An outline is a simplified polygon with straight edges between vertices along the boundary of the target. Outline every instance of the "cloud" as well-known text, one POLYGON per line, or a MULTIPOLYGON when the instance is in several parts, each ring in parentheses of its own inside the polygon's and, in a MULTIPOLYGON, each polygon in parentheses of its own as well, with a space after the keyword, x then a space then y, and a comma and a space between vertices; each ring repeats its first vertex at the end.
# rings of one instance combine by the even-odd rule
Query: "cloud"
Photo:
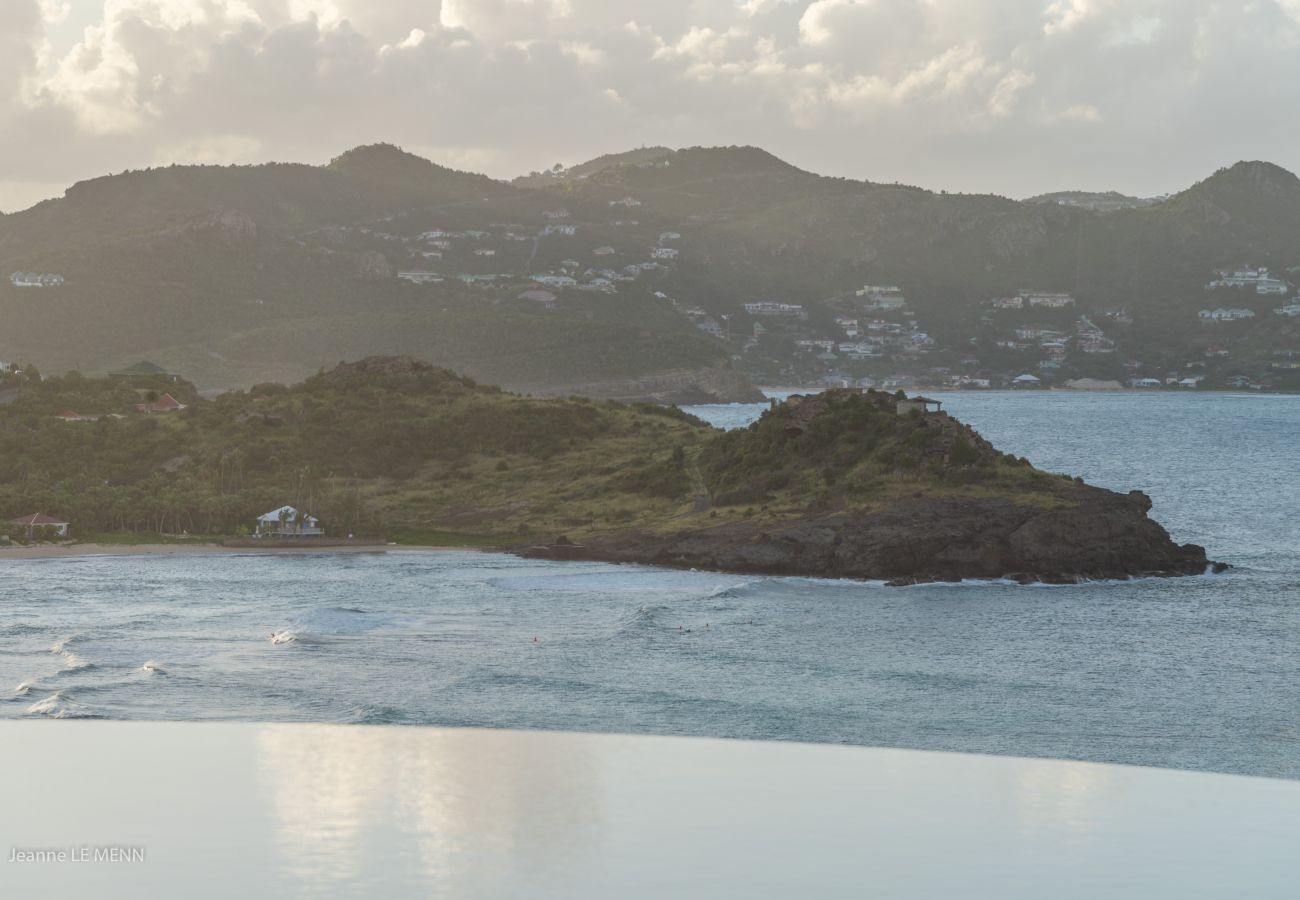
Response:
POLYGON ((698 0, 349 0, 104 0, 84 31, 67 24, 85 11, 66 0, 3 0, 0 13, 0 161, 9 206, 46 195, 50 185, 122 168, 171 161, 243 162, 268 159, 321 161, 354 144, 386 139, 501 176, 643 144, 760 144, 806 168, 859 177, 1018 194, 1075 185, 1152 193, 1175 188, 1239 157, 1265 157, 1293 167, 1300 159, 1284 115, 1300 89, 1300 0, 1255 0, 1247 5, 1200 0, 698 0))

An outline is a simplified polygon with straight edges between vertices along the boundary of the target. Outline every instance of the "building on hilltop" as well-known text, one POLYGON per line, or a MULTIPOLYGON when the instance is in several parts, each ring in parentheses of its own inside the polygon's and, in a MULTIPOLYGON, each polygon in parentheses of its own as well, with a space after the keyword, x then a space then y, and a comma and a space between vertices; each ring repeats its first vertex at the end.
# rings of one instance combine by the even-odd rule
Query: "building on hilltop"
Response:
POLYGON ((942 402, 919 395, 898 400, 896 404, 896 411, 898 415, 903 416, 916 412, 923 414, 941 412, 942 402))
POLYGON ((179 376, 149 361, 140 361, 126 368, 108 373, 109 377, 118 378, 163 378, 174 382, 179 380, 179 376))

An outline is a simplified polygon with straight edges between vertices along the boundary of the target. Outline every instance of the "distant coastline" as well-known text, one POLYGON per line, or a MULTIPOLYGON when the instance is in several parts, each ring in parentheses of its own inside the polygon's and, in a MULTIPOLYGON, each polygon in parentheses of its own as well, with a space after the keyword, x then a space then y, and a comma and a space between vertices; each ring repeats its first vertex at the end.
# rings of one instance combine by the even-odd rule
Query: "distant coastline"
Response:
MULTIPOLYGON (((1002 393, 1032 395, 1055 393, 1078 394, 1125 394, 1193 396, 1201 394, 1253 396, 1300 396, 1300 392, 1272 388, 1265 390, 1251 390, 1233 387, 1181 388, 1172 386, 1156 388, 1137 388, 1125 386, 1103 389, 1072 388, 1063 386, 1021 387, 962 387, 916 384, 906 388, 906 392, 955 393, 1002 393)), ((812 395, 831 389, 821 385, 797 386, 782 386, 760 385, 759 389, 768 397, 795 394, 812 395)))

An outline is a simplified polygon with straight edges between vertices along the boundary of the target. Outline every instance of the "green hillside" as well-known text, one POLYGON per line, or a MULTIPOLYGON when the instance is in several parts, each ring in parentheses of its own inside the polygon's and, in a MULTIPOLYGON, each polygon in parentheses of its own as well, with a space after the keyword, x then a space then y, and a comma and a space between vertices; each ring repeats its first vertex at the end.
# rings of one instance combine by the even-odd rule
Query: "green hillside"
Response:
POLYGON ((157 359, 206 388, 295 380, 346 357, 409 353, 506 386, 560 392, 622 381, 617 397, 670 372, 686 380, 728 367, 770 384, 873 379, 877 384, 1002 385, 1023 371, 1056 385, 1074 378, 1204 380, 1206 386, 1300 387, 1300 317, 1273 314, 1294 298, 1289 270, 1300 266, 1300 180, 1270 163, 1239 163, 1164 201, 1131 207, 1109 195, 1056 194, 1075 203, 1024 201, 818 176, 753 147, 642 148, 506 183, 436 165, 387 144, 348 150, 327 165, 177 166, 100 178, 72 186, 64 197, 0 219, 0 272, 61 276, 58 286, 29 287, 0 280, 0 359, 36 362, 48 371, 104 372, 142 358, 157 359), (1218 269, 1266 266, 1285 291, 1205 290, 1218 269), (1070 294, 1069 309, 993 308, 992 302, 1024 290, 1070 294), (882 311, 864 296, 863 285, 899 286, 907 305, 882 311), (800 314, 781 321, 749 313, 743 305, 760 301, 795 304, 800 314), (1206 324, 1197 313, 1220 307, 1249 311, 1227 324, 1206 324), (1014 337, 1027 327, 1056 333, 1040 340, 1014 337))
POLYGON ((191 384, 162 377, 110 378, 61 377, 12 379, 0 387, 18 389, 16 400, 0 407, 0 516, 13 518, 39 509, 69 519, 81 535, 100 533, 236 534, 262 512, 288 504, 314 512, 333 533, 361 533, 407 539, 511 543, 563 534, 586 535, 797 516, 809 509, 874 507, 925 489, 937 497, 1005 496, 1025 505, 1051 507, 1072 482, 1001 454, 957 422, 896 416, 891 395, 851 395, 832 401, 805 436, 789 433, 801 410, 782 410, 748 431, 722 433, 675 409, 570 398, 549 400, 517 396, 409 358, 381 357, 337 366, 293 386, 263 385, 204 401, 191 384), (139 412, 136 405, 156 402, 167 393, 187 406, 168 414, 139 412), (702 492, 712 497, 712 509, 698 510, 693 499, 702 492))

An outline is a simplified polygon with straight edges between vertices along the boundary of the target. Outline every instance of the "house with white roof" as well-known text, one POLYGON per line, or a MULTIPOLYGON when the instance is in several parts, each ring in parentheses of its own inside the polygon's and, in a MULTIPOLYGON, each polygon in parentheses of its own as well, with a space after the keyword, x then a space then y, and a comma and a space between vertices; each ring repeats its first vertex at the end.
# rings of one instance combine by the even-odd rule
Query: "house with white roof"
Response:
POLYGON ((316 537, 324 534, 324 530, 320 528, 318 518, 302 513, 294 507, 286 505, 259 516, 256 521, 256 534, 260 537, 316 537))

